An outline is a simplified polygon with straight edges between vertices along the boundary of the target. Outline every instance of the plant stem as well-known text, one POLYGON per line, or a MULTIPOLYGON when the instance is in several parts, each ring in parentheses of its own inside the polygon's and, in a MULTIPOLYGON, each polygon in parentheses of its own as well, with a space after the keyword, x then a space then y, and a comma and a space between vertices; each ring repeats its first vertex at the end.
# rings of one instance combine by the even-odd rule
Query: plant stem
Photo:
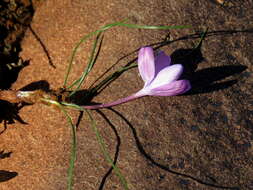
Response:
POLYGON ((139 96, 137 92, 136 94, 134 94, 130 96, 123 98, 117 100, 113 102, 103 104, 93 105, 82 106, 83 108, 88 109, 97 109, 110 107, 115 106, 119 104, 122 104, 135 99, 139 98, 143 96, 145 96, 145 95, 140 93, 140 94, 139 96))

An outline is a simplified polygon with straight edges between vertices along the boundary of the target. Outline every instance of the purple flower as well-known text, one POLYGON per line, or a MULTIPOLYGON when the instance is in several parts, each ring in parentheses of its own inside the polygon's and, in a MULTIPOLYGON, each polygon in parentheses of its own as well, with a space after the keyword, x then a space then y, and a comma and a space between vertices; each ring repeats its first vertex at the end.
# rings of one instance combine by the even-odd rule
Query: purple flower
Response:
POLYGON ((117 100, 117 101, 105 104, 87 106, 83 106, 88 109, 95 109, 109 107, 124 103, 140 97, 147 96, 147 95, 154 96, 172 96, 182 94, 189 90, 191 87, 189 80, 178 80, 181 75, 183 71, 183 67, 181 64, 177 64, 171 65, 171 58, 161 51, 155 58, 153 50, 151 47, 144 47, 140 49, 138 57, 138 66, 139 72, 144 82, 144 86, 141 90, 134 94, 128 97, 117 100))
POLYGON ((138 57, 138 67, 140 74, 142 78, 145 83, 143 89, 136 93, 137 95, 142 96, 148 95, 155 96, 172 96, 185 93, 187 91, 191 88, 190 82, 187 80, 178 80, 181 75, 183 71, 183 66, 180 64, 171 65, 171 58, 163 52, 159 52, 155 58, 152 47, 144 47, 140 49, 138 57))

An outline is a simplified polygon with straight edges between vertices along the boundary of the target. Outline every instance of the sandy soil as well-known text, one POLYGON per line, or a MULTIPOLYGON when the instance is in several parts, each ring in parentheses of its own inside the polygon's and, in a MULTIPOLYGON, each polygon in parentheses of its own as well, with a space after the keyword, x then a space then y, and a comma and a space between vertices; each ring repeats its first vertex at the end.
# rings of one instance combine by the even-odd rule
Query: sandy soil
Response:
MULTIPOLYGON (((131 53, 142 46, 155 44, 172 56, 174 63, 185 64, 185 77, 191 80, 194 88, 188 94, 174 97, 146 97, 126 104, 120 105, 111 110, 94 111, 98 126, 112 157, 116 157, 117 164, 128 181, 130 189, 139 190, 181 190, 237 189, 248 190, 253 189, 252 131, 252 52, 253 4, 252 0, 232 1, 223 6, 215 1, 187 0, 168 1, 158 0, 131 0, 127 1, 103 0, 48 0, 46 1, 35 1, 33 5, 35 12, 22 40, 19 56, 24 60, 30 60, 28 65, 19 72, 16 80, 10 88, 19 89, 33 82, 44 81, 39 84, 50 84, 50 88, 55 89, 62 86, 70 54, 76 42, 84 35, 97 29, 105 24, 129 18, 129 22, 150 25, 192 25, 189 29, 165 31, 150 31, 135 29, 115 28, 105 33, 102 49, 96 65, 82 88, 85 89, 109 67, 124 56, 129 55, 117 64, 116 69, 136 58, 136 52, 131 53), (192 49, 199 39, 199 31, 203 31, 206 27, 210 28, 205 40, 200 49, 192 49), (164 39, 171 40, 163 44, 164 39)), ((7 125, 7 129, 0 136, 0 190, 43 190, 57 190, 66 189, 66 182, 71 140, 71 131, 62 113, 44 105, 36 104, 31 106, 24 106, 17 114, 26 124, 22 124, 14 117, 14 123, 7 125)), ((86 115, 84 113, 78 128, 78 155, 76 165, 74 190, 91 189, 123 189, 116 175, 110 171, 110 167, 104 158, 86 115)), ((136 92, 143 84, 136 69, 125 73, 92 101, 101 102, 109 102, 136 92)), ((92 43, 92 39, 79 49, 70 78, 70 82, 79 76, 85 67, 92 43)), ((76 122, 80 113, 69 111, 76 122)))

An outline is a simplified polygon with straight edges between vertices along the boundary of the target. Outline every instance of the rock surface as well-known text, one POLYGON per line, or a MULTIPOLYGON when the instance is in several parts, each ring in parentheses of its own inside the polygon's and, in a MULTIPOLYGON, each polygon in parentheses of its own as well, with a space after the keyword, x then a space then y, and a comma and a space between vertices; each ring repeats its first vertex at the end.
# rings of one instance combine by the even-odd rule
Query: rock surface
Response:
MULTIPOLYGON (((62 86, 70 54, 75 44, 84 35, 97 29, 105 24, 130 18, 128 22, 149 25, 192 25, 189 29, 165 31, 151 31, 116 27, 105 33, 102 49, 94 69, 88 77, 83 89, 87 88, 95 80, 110 66, 126 55, 116 66, 116 69, 136 58, 136 53, 130 53, 142 46, 155 44, 172 56, 174 63, 183 63, 186 68, 185 76, 191 80, 193 88, 188 94, 175 97, 147 97, 115 107, 111 110, 102 110, 94 113, 98 126, 112 157, 117 157, 117 164, 128 181, 130 189, 141 190, 162 190, 187 189, 191 190, 226 189, 253 189, 253 163, 252 84, 253 4, 252 0, 239 1, 230 1, 223 6, 215 1, 185 0, 170 1, 156 0, 131 0, 127 1, 119 0, 86 0, 48 0, 37 5, 31 26, 33 32, 27 31, 22 43, 22 58, 30 61, 30 65, 22 69, 12 88, 19 89, 33 82, 40 81, 47 81, 53 90, 62 86), (200 49, 192 49, 200 39, 199 32, 204 30, 210 28, 200 49), (166 39, 168 43, 161 43, 166 39)), ((71 131, 62 113, 44 105, 35 104, 21 109, 18 114, 27 124, 16 123, 10 124, 5 132, 0 135, 0 189, 7 190, 23 189, 38 190, 42 189, 53 190, 66 189, 66 181, 71 141, 71 131)), ((76 164, 74 189, 124 189, 113 172, 108 174, 110 167, 103 156, 87 116, 84 114, 78 128, 78 155, 76 164)), ((125 73, 97 96, 94 101, 99 102, 109 102, 136 92, 143 85, 136 68, 125 73)), ((70 76, 70 81, 78 77, 85 67, 92 43, 91 39, 80 49, 70 76)), ((76 122, 79 113, 72 111, 70 113, 76 122)))

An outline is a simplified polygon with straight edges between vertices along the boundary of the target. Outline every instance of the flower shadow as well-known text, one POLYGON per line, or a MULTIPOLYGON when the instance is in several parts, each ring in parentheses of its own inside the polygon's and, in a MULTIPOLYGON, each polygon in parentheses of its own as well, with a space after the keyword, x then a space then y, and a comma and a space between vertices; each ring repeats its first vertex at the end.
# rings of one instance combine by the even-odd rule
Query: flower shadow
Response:
POLYGON ((196 71, 192 77, 189 77, 189 81, 190 80, 192 85, 192 89, 187 93, 186 94, 190 95, 194 94, 207 93, 220 90, 225 89, 237 83, 238 81, 237 79, 233 79, 220 82, 218 82, 230 76, 232 76, 241 73, 245 70, 247 69, 247 67, 242 65, 227 65, 229 66, 224 66, 209 68, 197 71, 196 71))
POLYGON ((189 95, 204 93, 207 93, 220 90, 225 89, 237 83, 239 80, 234 79, 223 81, 226 78, 233 75, 241 73, 248 68, 242 65, 229 65, 223 66, 213 67, 197 70, 198 66, 204 59, 204 58, 201 52, 201 45, 197 48, 193 49, 179 49, 173 52, 171 56, 172 62, 174 64, 182 64, 184 67, 184 72, 182 78, 188 79, 191 82, 192 88, 189 92, 185 93, 189 95))

